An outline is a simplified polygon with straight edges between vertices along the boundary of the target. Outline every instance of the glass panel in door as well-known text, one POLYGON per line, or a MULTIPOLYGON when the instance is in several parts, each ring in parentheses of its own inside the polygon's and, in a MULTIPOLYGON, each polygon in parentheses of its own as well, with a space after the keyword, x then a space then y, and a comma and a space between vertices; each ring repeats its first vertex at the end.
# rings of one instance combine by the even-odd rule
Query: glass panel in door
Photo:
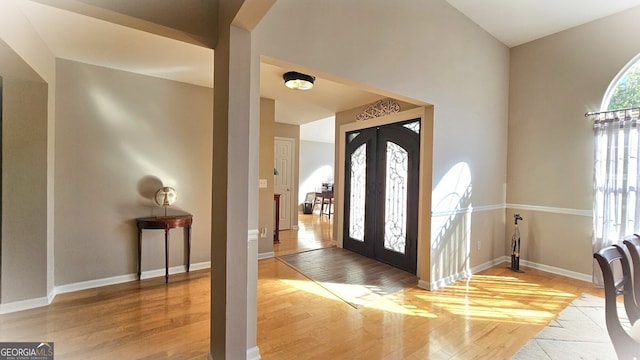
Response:
POLYGON ((386 170, 384 228, 384 245, 385 249, 397 252, 403 254, 405 253, 407 230, 407 195, 408 165, 408 152, 400 146, 392 142, 387 142, 386 147, 386 170))
POLYGON ((365 212, 366 194, 366 161, 367 149, 366 143, 361 145, 351 154, 350 161, 350 196, 349 227, 349 236, 356 241, 364 241, 365 212))

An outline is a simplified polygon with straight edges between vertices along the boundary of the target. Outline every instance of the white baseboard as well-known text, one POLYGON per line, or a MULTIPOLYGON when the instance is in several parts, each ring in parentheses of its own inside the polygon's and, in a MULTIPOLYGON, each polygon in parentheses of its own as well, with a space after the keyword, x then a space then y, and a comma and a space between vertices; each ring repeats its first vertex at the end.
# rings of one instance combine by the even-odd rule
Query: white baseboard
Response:
POLYGON ((275 253, 273 252, 267 252, 265 253, 259 253, 258 256, 258 260, 268 259, 271 258, 275 257, 275 253))
MULTIPOLYGON (((105 286, 118 284, 137 280, 137 274, 128 274, 119 276, 74 283, 58 286, 56 286, 54 290, 56 294, 59 294, 105 286)), ((144 271, 141 274, 141 279, 146 279, 165 276, 165 268, 161 269, 157 269, 144 271)), ((208 261, 190 265, 190 271, 200 270, 210 268, 211 263, 208 261)), ((169 272, 170 275, 186 272, 186 268, 183 264, 178 266, 170 267, 169 272)))
POLYGON ((504 255, 503 257, 499 257, 476 266, 472 268, 471 269, 471 274, 475 274, 482 271, 502 263, 506 261, 504 255))
MULTIPOLYGON (((433 291, 448 285, 458 280, 463 279, 499 264, 504 263, 510 263, 511 260, 509 256, 502 256, 471 268, 470 271, 463 271, 432 282, 424 280, 419 280, 418 285, 420 288, 433 291)), ((592 276, 589 274, 584 274, 564 269, 521 259, 519 264, 547 272, 571 278, 588 282, 592 282, 592 276)))
MULTIPOLYGON (((161 269, 157 269, 153 270, 143 271, 141 275, 141 279, 147 279, 157 277, 161 277, 165 276, 165 269, 163 268, 161 269)), ((210 260, 205 262, 197 263, 190 265, 190 271, 193 271, 211 268, 211 264, 210 260)), ((186 268, 183 264, 178 266, 170 267, 169 270, 169 275, 177 274, 186 272, 186 268)))
POLYGON ((260 360, 261 358, 260 354, 259 349, 256 345, 255 347, 248 349, 247 350, 247 357, 246 355, 247 360, 260 360))
POLYGON ((211 267, 211 262, 209 261, 205 261, 207 262, 202 262, 190 265, 190 271, 194 271, 206 269, 210 269, 211 267))
MULTIPOLYGON (((247 349, 246 358, 248 360, 260 360, 261 358, 258 347, 257 346, 252 348, 247 349)), ((207 358, 208 356, 208 360, 214 360, 213 355, 209 352, 207 358)))
MULTIPOLYGON (((564 269, 543 264, 540 264, 521 259, 519 264, 526 266, 547 272, 571 278, 588 282, 592 282, 592 274, 585 274, 572 271, 564 269)), ((504 262, 510 263, 510 256, 505 256, 504 262)))
MULTIPOLYGON (((137 274, 128 274, 124 275, 99 279, 80 282, 56 286, 54 290, 55 295, 77 291, 122 283, 137 280, 137 274)), ((164 269, 163 272, 164 275, 164 269)))
MULTIPOLYGON (((67 284, 54 287, 53 291, 46 297, 31 299, 10 303, 0 304, 0 314, 20 311, 45 306, 51 303, 57 294, 60 294, 100 287, 118 284, 137 280, 137 274, 127 274, 118 276, 67 284)), ((165 269, 160 269, 150 270, 142 272, 141 279, 147 279, 157 277, 161 277, 165 275, 165 269)), ((190 265, 190 271, 206 269, 211 267, 210 261, 197 263, 190 265)), ((183 265, 169 268, 169 274, 185 273, 187 268, 183 265)))
MULTIPOLYGON (((465 279, 469 277, 473 274, 471 271, 462 271, 457 273, 435 281, 428 283, 429 290, 436 290, 440 288, 444 287, 457 281, 461 279, 465 279)), ((423 286, 425 285, 423 282, 423 286)), ((420 287, 420 282, 419 285, 420 287)))
POLYGON ((422 289, 427 290, 432 290, 430 287, 430 283, 427 281, 420 279, 417 286, 422 289))
MULTIPOLYGON (((141 280, 152 278, 160 277, 164 277, 165 275, 165 270, 163 267, 162 269, 158 269, 143 271, 141 274, 141 280)), ((168 270, 169 275, 177 274, 186 272, 186 267, 183 265, 178 265, 180 266, 170 267, 168 270)))
POLYGON ((0 314, 4 314, 26 310, 35 308, 42 307, 49 305, 48 297, 37 298, 24 300, 2 304, 0 304, 0 314))
POLYGON ((465 270, 441 279, 431 282, 423 280, 419 280, 418 287, 428 290, 436 290, 443 287, 448 285, 458 280, 467 278, 474 274, 484 270, 501 263, 504 262, 504 257, 500 257, 476 266, 468 270, 465 270))

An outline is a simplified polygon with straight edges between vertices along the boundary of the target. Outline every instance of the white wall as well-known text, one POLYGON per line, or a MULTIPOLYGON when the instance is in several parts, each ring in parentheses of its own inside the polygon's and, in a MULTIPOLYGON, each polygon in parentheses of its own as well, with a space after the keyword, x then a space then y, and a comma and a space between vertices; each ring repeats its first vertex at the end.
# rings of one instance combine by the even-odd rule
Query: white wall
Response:
MULTIPOLYGON (((328 76, 335 80, 345 79, 434 105, 433 186, 437 186, 442 178, 459 162, 468 165, 472 191, 463 211, 474 209, 470 221, 475 224, 475 216, 482 216, 482 221, 503 221, 504 212, 506 175, 509 50, 503 45, 443 0, 425 1, 397 1, 367 0, 347 1, 279 0, 255 30, 255 37, 260 47, 261 54, 313 70, 316 75, 328 76)), ((480 242, 480 250, 461 249, 463 262, 456 265, 454 272, 465 266, 473 266, 493 259, 495 252, 495 241, 504 242, 504 229, 469 226, 474 231, 465 233, 465 241, 480 242)), ((441 240, 443 244, 458 240, 452 236, 441 240)), ((456 274, 447 272, 440 275, 446 277, 456 274)), ((505 249, 499 249, 496 253, 503 255, 505 249)))
POLYGON ((335 116, 331 116, 326 118, 314 121, 300 125, 300 136, 301 140, 329 143, 335 143, 335 116))
MULTIPOLYGON (((161 185, 172 186, 178 191, 178 200, 169 210, 169 214, 185 211, 194 215, 191 264, 210 261, 211 186, 213 93, 212 89, 165 80, 59 59, 57 63, 57 83, 55 205, 55 285, 61 285, 136 273, 137 233, 135 218, 164 213, 149 198, 161 185)), ((143 271, 164 268, 164 232, 150 230, 143 233, 143 271)), ((170 267, 184 264, 183 231, 171 230, 170 267)))
POLYGON ((333 143, 300 140, 300 147, 299 178, 298 205, 304 203, 307 192, 314 192, 320 189, 322 182, 329 182, 333 183, 334 159, 335 148, 333 143))

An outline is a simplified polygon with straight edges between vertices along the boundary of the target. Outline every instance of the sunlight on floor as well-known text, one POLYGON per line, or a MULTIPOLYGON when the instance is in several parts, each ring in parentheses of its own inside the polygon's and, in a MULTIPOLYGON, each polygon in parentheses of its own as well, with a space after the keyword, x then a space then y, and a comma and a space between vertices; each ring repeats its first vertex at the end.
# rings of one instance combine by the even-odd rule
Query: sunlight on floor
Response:
POLYGON ((432 292, 414 287, 391 294, 385 294, 375 287, 364 284, 351 284, 282 279, 280 281, 297 289, 327 298, 343 301, 356 308, 367 308, 405 315, 432 318, 438 318, 434 313, 439 313, 443 310, 455 316, 476 319, 525 324, 546 324, 556 316, 557 312, 573 299, 576 295, 553 289, 543 289, 537 284, 506 276, 496 276, 474 275, 471 279, 459 281, 445 288, 432 292), (411 302, 405 302, 405 295, 409 295, 411 302), (512 300, 516 294, 519 301, 512 300))
POLYGON ((288 254, 335 246, 336 242, 333 239, 333 218, 328 218, 326 215, 312 214, 299 214, 298 225, 298 229, 287 230, 279 232, 279 237, 280 243, 273 245, 275 255, 280 256, 288 254))

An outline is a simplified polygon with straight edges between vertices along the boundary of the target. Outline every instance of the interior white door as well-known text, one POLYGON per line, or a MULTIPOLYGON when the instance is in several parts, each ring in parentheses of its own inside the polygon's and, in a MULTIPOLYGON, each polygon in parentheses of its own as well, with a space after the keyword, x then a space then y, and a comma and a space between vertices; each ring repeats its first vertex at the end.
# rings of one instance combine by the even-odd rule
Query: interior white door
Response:
POLYGON ((291 224, 293 204, 292 205, 293 174, 294 170, 293 155, 295 140, 291 138, 274 137, 274 168, 278 171, 278 175, 274 175, 274 193, 281 194, 280 201, 280 207, 279 230, 285 230, 291 229, 291 224))

